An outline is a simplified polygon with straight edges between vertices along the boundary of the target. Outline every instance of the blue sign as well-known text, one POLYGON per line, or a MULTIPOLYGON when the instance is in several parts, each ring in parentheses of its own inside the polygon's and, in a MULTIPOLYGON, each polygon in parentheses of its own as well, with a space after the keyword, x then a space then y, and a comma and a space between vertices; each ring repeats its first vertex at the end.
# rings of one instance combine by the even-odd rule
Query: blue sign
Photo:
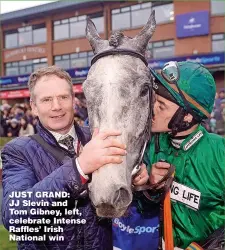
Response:
MULTIPOLYGON (((14 85, 27 84, 30 75, 27 74, 27 75, 14 76, 10 77, 1 77, 0 80, 0 85, 10 85, 10 86, 14 84, 14 85)), ((89 68, 89 67, 85 68, 81 68, 65 70, 69 73, 72 78, 83 78, 87 77, 88 72, 89 68)))
POLYGON ((178 38, 190 37, 194 36, 207 35, 209 34, 209 12, 207 11, 201 11, 197 12, 193 12, 179 15, 176 16, 176 33, 178 38))
POLYGON ((85 68, 83 68, 73 69, 67 70, 67 71, 70 75, 72 78, 80 78, 87 77, 88 71, 89 71, 89 67, 85 68))
POLYGON ((202 55, 195 55, 183 57, 178 57, 163 59, 156 60, 154 59, 149 60, 148 63, 149 67, 153 68, 154 69, 158 69, 163 68, 164 64, 168 62, 169 61, 191 61, 203 64, 204 65, 209 65, 224 64, 225 62, 225 56, 223 52, 219 53, 214 53, 202 55))
MULTIPOLYGON (((225 64, 225 56, 223 52, 218 52, 220 53, 215 53, 198 55, 194 55, 183 57, 177 57, 162 59, 156 60, 158 59, 152 59, 148 61, 148 64, 150 68, 157 69, 162 68, 166 62, 171 61, 192 61, 200 63, 204 65, 208 65, 225 64)), ((0 85, 10 85, 10 86, 14 85, 27 84, 29 77, 29 75, 21 75, 19 76, 5 77, 1 77, 0 80, 0 85)), ((82 68, 72 69, 66 70, 70 75, 73 78, 86 78, 89 70, 91 68, 87 67, 86 68, 82 68)))

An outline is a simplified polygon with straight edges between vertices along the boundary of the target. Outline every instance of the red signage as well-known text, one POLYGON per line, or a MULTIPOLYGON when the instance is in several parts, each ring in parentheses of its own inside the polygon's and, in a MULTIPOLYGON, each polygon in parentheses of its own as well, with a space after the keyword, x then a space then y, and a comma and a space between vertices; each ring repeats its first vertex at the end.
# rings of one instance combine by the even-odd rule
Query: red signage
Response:
POLYGON ((21 98, 29 97, 30 96, 29 94, 29 90, 27 89, 23 90, 19 90, 9 91, 4 91, 0 92, 0 98, 2 99, 6 99, 21 98))
MULTIPOLYGON (((18 90, 4 91, 0 92, 0 98, 3 99, 8 99, 21 98, 25 98, 30 97, 30 94, 28 89, 21 89, 23 90, 18 90)), ((81 93, 83 92, 82 87, 82 85, 80 84, 78 85, 73 85, 73 89, 74 93, 81 93)))
POLYGON ((73 89, 74 93, 82 93, 83 92, 82 85, 83 84, 78 84, 80 85, 73 85, 73 89))

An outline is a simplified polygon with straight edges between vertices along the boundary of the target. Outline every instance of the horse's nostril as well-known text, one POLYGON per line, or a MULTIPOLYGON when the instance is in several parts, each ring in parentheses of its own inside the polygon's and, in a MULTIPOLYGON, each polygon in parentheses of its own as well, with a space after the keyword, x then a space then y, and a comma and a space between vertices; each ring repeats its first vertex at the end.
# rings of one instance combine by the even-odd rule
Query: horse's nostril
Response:
POLYGON ((130 196, 129 191, 125 188, 121 187, 120 189, 115 192, 115 195, 113 201, 113 206, 116 207, 120 208, 125 206, 127 205, 125 205, 130 198, 130 196))

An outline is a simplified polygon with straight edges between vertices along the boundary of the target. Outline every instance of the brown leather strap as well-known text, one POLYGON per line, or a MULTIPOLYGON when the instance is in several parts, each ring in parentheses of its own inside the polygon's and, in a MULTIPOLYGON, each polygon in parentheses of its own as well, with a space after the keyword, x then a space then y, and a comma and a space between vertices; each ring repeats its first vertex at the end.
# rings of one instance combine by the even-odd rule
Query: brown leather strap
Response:
POLYGON ((139 191, 154 190, 158 189, 159 186, 164 182, 165 182, 164 188, 165 186, 168 190, 168 185, 170 188, 171 183, 172 185, 171 177, 173 181, 173 177, 172 176, 175 170, 175 167, 174 166, 170 164, 170 168, 169 168, 167 173, 158 183, 152 184, 147 184, 140 186, 133 186, 133 191, 139 191))

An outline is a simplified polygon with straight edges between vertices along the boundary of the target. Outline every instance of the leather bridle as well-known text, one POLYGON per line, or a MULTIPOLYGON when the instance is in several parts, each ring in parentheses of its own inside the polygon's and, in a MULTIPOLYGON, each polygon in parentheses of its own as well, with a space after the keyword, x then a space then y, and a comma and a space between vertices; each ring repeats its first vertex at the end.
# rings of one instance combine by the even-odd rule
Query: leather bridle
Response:
MULTIPOLYGON (((161 191, 158 200, 162 200, 163 199, 165 194, 169 189, 173 180, 172 174, 174 173, 175 169, 173 165, 172 164, 168 170, 168 172, 162 180, 157 183, 152 185, 148 183, 144 185, 140 186, 132 186, 132 190, 135 191, 143 191, 143 193, 147 199, 152 200, 152 198, 148 191, 155 192, 161 191), (158 188, 164 183, 164 188, 158 188)), ((152 123, 153 107, 153 88, 151 84, 148 84, 147 87, 148 87, 149 105, 149 113, 144 132, 145 141, 141 149, 139 156, 132 169, 132 176, 135 176, 140 169, 143 161, 144 153, 148 143, 151 139, 151 127, 152 123)), ((94 63, 101 58, 112 55, 127 55, 138 58, 148 67, 148 63, 144 56, 141 54, 133 50, 127 49, 121 49, 115 48, 113 49, 107 50, 99 53, 95 55, 91 61, 91 65, 92 67, 94 63)))
MULTIPOLYGON (((147 121, 144 132, 145 141, 142 147, 138 158, 135 164, 134 165, 132 172, 132 176, 134 176, 140 169, 140 165, 142 164, 145 150, 149 141, 151 140, 151 125, 152 121, 153 103, 153 89, 151 83, 146 86, 148 87, 149 105, 149 112, 147 121)), ((127 55, 138 58, 148 67, 148 63, 145 57, 141 54, 133 50, 127 49, 121 49, 115 48, 113 49, 107 50, 99 53, 95 55, 91 61, 91 66, 98 60, 103 57, 109 56, 112 55, 127 55)))

